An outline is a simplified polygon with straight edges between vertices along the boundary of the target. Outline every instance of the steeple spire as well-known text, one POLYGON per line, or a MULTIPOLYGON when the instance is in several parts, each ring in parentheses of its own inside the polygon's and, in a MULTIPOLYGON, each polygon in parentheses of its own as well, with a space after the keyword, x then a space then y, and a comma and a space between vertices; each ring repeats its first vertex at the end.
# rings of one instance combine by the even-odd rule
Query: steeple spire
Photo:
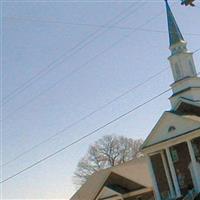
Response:
POLYGON ((195 65, 193 58, 193 53, 189 51, 188 50, 186 44, 187 46, 187 44, 183 37, 177 24, 174 16, 171 10, 167 1, 168 0, 165 0, 166 6, 167 17, 168 25, 169 36, 170 48, 171 54, 168 59, 169 59, 172 72, 174 79, 174 83, 170 85, 172 88, 173 94, 170 98, 170 101, 172 106, 172 110, 180 110, 179 108, 182 103, 186 99, 191 102, 199 102, 200 105, 200 79, 197 75, 195 65))
POLYGON ((167 0, 165 0, 166 6, 167 15, 168 27, 169 37, 170 47, 180 42, 184 42, 184 39, 177 24, 174 16, 170 8, 167 0))

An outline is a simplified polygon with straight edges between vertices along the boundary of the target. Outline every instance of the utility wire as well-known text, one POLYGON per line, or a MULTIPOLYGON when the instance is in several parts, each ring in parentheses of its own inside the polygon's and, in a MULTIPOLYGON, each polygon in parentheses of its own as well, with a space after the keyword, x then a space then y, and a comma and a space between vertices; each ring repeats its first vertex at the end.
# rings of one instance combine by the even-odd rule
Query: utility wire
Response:
POLYGON ((164 69, 147 78, 147 79, 123 92, 119 95, 114 98, 103 105, 100 106, 96 109, 77 120, 68 125, 54 134, 40 142, 34 145, 30 148, 14 157, 14 158, 2 164, 0 167, 3 167, 17 160, 27 154, 33 151, 33 150, 55 138, 57 136, 63 133, 67 130, 73 127, 83 121, 90 117, 96 113, 104 109, 108 106, 115 102, 121 98, 132 92, 139 87, 143 86, 145 84, 158 76, 167 70, 169 68, 164 68, 164 69))
MULTIPOLYGON (((26 168, 15 174, 7 178, 0 182, 1 183, 3 183, 9 180, 22 173, 48 159, 65 150, 75 144, 90 136, 104 128, 113 123, 124 117, 129 114, 150 102, 154 100, 164 94, 170 91, 172 89, 169 89, 150 99, 142 104, 141 104, 129 111, 107 123, 91 132, 76 140, 70 144, 60 149, 52 154, 49 155, 40 160, 26 168)), ((114 100, 111 101, 107 104, 110 104, 119 98, 120 98, 125 95, 125 93, 121 95, 114 100)), ((200 49, 200 48, 193 52, 195 53, 199 51, 200 49)), ((135 87, 139 87, 141 84, 137 85, 139 86, 135 86, 135 87)), ((131 91, 126 91, 126 93, 129 93, 131 91)), ((132 87, 131 92, 133 89, 132 87)), ((152 79, 152 78, 153 77, 149 78, 152 79)), ((198 75, 200 74, 199 72, 198 75)), ((102 108, 105 106, 101 107, 102 108)), ((98 111, 93 111, 96 112, 98 111)))
POLYGON ((70 73, 65 76, 57 81, 53 84, 41 92, 37 95, 35 96, 25 103, 17 108, 12 112, 5 116, 4 119, 12 115, 18 111, 22 109, 27 105, 28 105, 41 96, 45 94, 50 90, 57 86, 60 82, 64 81, 65 79, 70 77, 74 74, 78 72, 83 69, 83 67, 87 66, 90 62, 94 60, 98 57, 114 47, 121 42, 126 38, 130 36, 133 32, 135 32, 140 28, 144 26, 149 23, 155 19, 159 16, 162 15, 162 12, 160 12, 148 20, 143 24, 135 28, 133 31, 126 35, 122 37, 110 46, 94 56, 87 61, 83 64, 74 70, 70 73))
MULTIPOLYGON (((111 49, 119 43, 124 39, 124 37, 122 38, 116 42, 106 49, 105 49, 98 54, 93 57, 90 59, 85 63, 78 68, 73 71, 69 74, 68 73, 66 77, 65 75, 62 79, 60 79, 50 86, 41 92, 37 95, 32 98, 28 101, 22 105, 16 108, 15 110, 4 117, 4 120, 11 116, 22 109, 26 106, 30 104, 36 100, 40 97, 47 93, 50 90, 54 88, 61 82, 75 73, 81 70, 83 66, 87 65, 88 64, 92 61, 96 59, 99 56, 103 54, 107 51, 111 49)), ((196 50, 193 52, 196 53, 200 51, 200 48, 196 50)), ((125 38, 129 36, 130 35, 126 35, 125 38)), ((153 20, 153 18, 148 21, 149 22, 151 20, 153 20)))
MULTIPOLYGON (((78 143, 92 135, 93 135, 113 123, 120 120, 121 119, 137 110, 147 104, 153 101, 171 90, 171 88, 168 89, 153 97, 141 104, 137 106, 125 113, 112 120, 89 133, 83 136, 69 144, 49 155, 43 158, 29 166, 18 172, 12 175, 1 181, 0 182, 1 184, 10 180, 19 175, 32 168, 49 159, 55 156, 60 153, 69 148, 77 143, 78 143)), ((199 71, 198 76, 200 73, 199 71)))
MULTIPOLYGON (((83 49, 99 37, 110 30, 110 29, 101 30, 101 28, 99 28, 94 32, 92 33, 70 49, 70 50, 66 52, 53 61, 48 65, 40 71, 37 73, 31 78, 25 82, 20 86, 7 95, 4 99, 4 104, 5 104, 10 101, 14 97, 18 95, 28 88, 34 83, 39 80, 46 75, 55 68, 54 66, 58 61, 60 65, 61 64, 67 59, 65 58, 70 58, 75 55, 81 50, 83 49)), ((143 2, 137 7, 133 10, 129 11, 134 6, 132 5, 127 9, 123 11, 107 23, 105 24, 108 25, 116 25, 120 23, 122 21, 127 18, 143 6, 145 5, 145 2, 143 2), (129 12, 127 13, 126 13, 128 9, 129 12), (117 21, 115 20, 118 19, 117 21), (124 14, 125 12, 125 16, 124 14)))
MULTIPOLYGON (((78 143, 92 135, 93 135, 103 129, 117 121, 118 121, 123 118, 137 110, 147 104, 151 102, 168 92, 171 91, 171 88, 170 88, 166 90, 153 97, 141 104, 135 107, 121 115, 120 115, 107 123, 92 131, 69 144, 65 146, 51 154, 39 160, 31 165, 16 173, 12 175, 1 181, 0 182, 1 184, 10 180, 19 175, 32 168, 49 159, 64 151, 65 150, 78 143)), ((199 71, 198 76, 200 73, 199 71)))
MULTIPOLYGON (((31 18, 17 17, 5 17, 5 19, 12 20, 17 20, 33 22, 50 23, 56 24, 60 24, 74 26, 82 26, 98 28, 109 29, 113 28, 111 29, 128 30, 133 30, 133 27, 121 26, 110 26, 94 24, 84 23, 78 23, 66 22, 54 20, 44 20, 31 18)), ((164 33, 168 34, 168 31, 159 30, 151 29, 137 29, 140 31, 151 32, 164 33)), ((183 33, 184 35, 199 36, 200 36, 200 34, 198 33, 183 33)))
MULTIPOLYGON (((168 34, 172 32, 160 30, 150 29, 140 29, 139 31, 149 32, 162 33, 168 34)), ((185 33, 183 31, 183 35, 197 36, 200 36, 200 33, 187 33, 189 32, 185 33)))
MULTIPOLYGON (((39 76, 43 75, 44 76, 54 69, 54 67, 50 67, 55 64, 56 64, 56 62, 63 58, 59 64, 63 63, 66 60, 62 57, 66 56, 66 54, 72 50, 76 50, 77 47, 99 32, 99 28, 98 30, 88 36, 76 45, 70 49, 70 50, 63 54, 52 62, 45 68, 44 68, 36 74, 31 78, 23 83, 22 85, 15 89, 11 92, 5 97, 3 98, 4 104, 2 105, 4 105, 10 101, 14 97, 21 93, 29 87, 35 82, 42 77, 39 76), (36 81, 35 79, 36 77, 36 81)), ((93 26, 101 28, 105 27, 107 29, 115 28, 119 28, 132 30, 135 28, 129 27, 120 27, 113 25, 109 25, 109 22, 104 25, 97 25, 91 24, 92 27, 93 26)), ((165 31, 156 30, 148 29, 137 29, 140 31, 156 32, 165 33, 165 31)), ((73 23, 61 22, 57 21, 41 20, 41 22, 54 23, 60 23, 69 24, 73 25, 73 23)), ((37 19, 24 19, 22 20, 39 21, 38 19, 37 19)), ((9 18, 8 16, 8 19, 20 19, 22 18, 11 17, 9 18)), ((186 33, 187 34, 193 35, 196 36, 200 35, 200 34, 186 33)), ((138 7, 133 11, 135 11, 143 5, 140 5, 140 7, 138 7)), ((120 16, 123 12, 123 11, 116 17, 116 18, 120 16)), ((78 50, 78 51, 85 47, 85 45, 79 49, 78 50)), ((90 24, 82 24, 83 25, 85 25, 90 26, 90 24)), ((133 7, 133 5, 128 8, 129 9, 133 7)), ((77 25, 81 25, 79 22, 77 25)), ((70 56, 72 55, 68 55, 68 57, 70 56)), ((88 44, 87 42, 86 46, 88 44)))
POLYGON ((1 184, 10 180, 28 170, 51 158, 67 149, 72 146, 78 143, 92 135, 93 135, 103 129, 117 121, 118 121, 126 116, 130 114, 147 104, 153 101, 171 90, 171 88, 168 89, 153 97, 141 104, 133 108, 125 113, 121 115, 120 115, 107 123, 92 131, 88 133, 69 144, 65 146, 51 154, 39 160, 31 165, 16 173, 1 181, 0 182, 1 184))
MULTIPOLYGON (((41 73, 50 67, 55 63, 65 56, 66 56, 66 54, 72 50, 76 50, 76 48, 83 44, 85 43, 83 42, 87 42, 87 40, 94 36, 99 32, 102 30, 99 29, 94 32, 90 34, 80 42, 76 45, 71 48, 70 50, 63 54, 52 62, 45 68, 40 71, 34 76, 30 79, 27 82, 32 81, 32 78, 33 78, 34 80, 35 76, 40 75, 40 73, 41 73)), ((126 14, 125 17, 128 13, 125 12, 130 11, 128 10, 132 9, 133 5, 132 5, 127 8, 129 9, 126 9, 121 12, 115 17, 105 24, 108 25, 117 19, 118 17, 123 16, 124 11, 125 13, 126 14)), ((20 89, 24 84, 26 84, 26 82, 23 84, 18 88, 16 88, 16 90, 20 89)), ((4 98, 6 98, 10 95, 8 95, 4 98)), ((13 93, 15 91, 14 89, 13 93)))
MULTIPOLYGON (((142 82, 131 88, 127 90, 118 96, 111 100, 106 103, 95 110, 77 120, 66 127, 65 127, 61 130, 57 132, 53 135, 44 140, 37 144, 33 146, 29 149, 21 153, 11 160, 10 160, 5 163, 3 163, 0 167, 3 167, 17 160, 43 144, 47 143, 49 141, 62 133, 68 129, 69 129, 74 126, 78 124, 82 121, 93 115, 97 112, 98 112, 121 98, 126 95, 133 91, 135 89, 143 85, 159 75, 167 70, 167 68, 164 68, 164 69, 157 73, 151 76, 142 82)), ((193 52, 195 53, 199 51, 200 51, 200 48, 193 52)))
MULTIPOLYGON (((127 112, 117 117, 105 124, 96 129, 81 137, 69 144, 65 146, 51 154, 39 160, 31 165, 16 173, 3 180, 0 182, 1 184, 10 180, 19 175, 32 168, 49 159, 64 151, 65 150, 78 143, 92 135, 93 135, 103 129, 117 121, 118 121, 123 118, 137 110, 147 104, 153 101, 171 90, 171 88, 168 89, 153 97, 141 104, 133 108, 127 112)), ((198 76, 200 73, 199 71, 198 76)))

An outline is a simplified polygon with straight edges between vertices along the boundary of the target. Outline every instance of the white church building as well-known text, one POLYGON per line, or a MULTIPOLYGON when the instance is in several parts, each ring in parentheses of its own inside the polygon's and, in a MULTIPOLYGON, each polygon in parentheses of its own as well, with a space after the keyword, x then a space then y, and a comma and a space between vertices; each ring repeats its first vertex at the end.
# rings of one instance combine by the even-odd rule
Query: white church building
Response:
POLYGON ((167 1, 166 6, 171 56, 169 56, 169 60, 174 79, 174 83, 171 84, 173 95, 169 98, 171 105, 171 111, 165 111, 149 135, 144 142, 141 149, 145 157, 105 170, 100 171, 91 176, 87 182, 75 193, 71 200, 158 200, 181 199, 188 200, 192 200, 200 194, 200 79, 197 74, 193 57, 193 53, 188 50, 186 41, 181 33, 167 1))
POLYGON ((200 79, 197 75, 192 52, 188 51, 186 43, 181 33, 169 6, 166 0, 169 37, 171 54, 169 60, 174 79, 174 83, 170 85, 174 94, 169 99, 171 103, 171 110, 163 113, 163 114, 145 141, 142 147, 143 152, 146 156, 152 180, 153 187, 156 199, 177 198, 185 196, 192 188, 195 193, 200 193, 200 79))

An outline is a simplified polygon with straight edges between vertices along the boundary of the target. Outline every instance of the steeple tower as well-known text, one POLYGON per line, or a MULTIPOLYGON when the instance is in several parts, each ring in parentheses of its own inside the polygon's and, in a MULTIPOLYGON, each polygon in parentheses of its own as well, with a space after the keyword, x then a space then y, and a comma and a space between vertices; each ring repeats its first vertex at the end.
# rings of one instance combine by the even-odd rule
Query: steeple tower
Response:
POLYGON ((180 31, 180 30, 173 15, 168 3, 167 0, 165 0, 166 4, 167 15, 168 23, 169 38, 170 46, 172 46, 178 43, 185 43, 184 40, 184 39, 181 32, 180 31))
POLYGON ((183 36, 178 26, 167 1, 168 0, 165 0, 166 4, 167 18, 168 23, 169 41, 170 45, 171 55, 169 58, 171 65, 174 78, 175 82, 184 78, 189 77, 193 77, 197 76, 195 67, 192 55, 192 53, 188 51, 186 46, 187 44, 183 37, 183 36))
POLYGON ((166 5, 167 17, 168 26, 169 40, 170 47, 169 48, 171 52, 169 59, 174 79, 174 83, 171 85, 173 93, 172 97, 170 97, 171 104, 172 106, 172 110, 176 110, 182 102, 183 100, 184 99, 191 102, 199 103, 200 106, 200 78, 197 77, 197 75, 193 58, 193 53, 188 51, 187 46, 187 44, 178 26, 174 16, 171 10, 167 1, 168 0, 165 0, 166 5))

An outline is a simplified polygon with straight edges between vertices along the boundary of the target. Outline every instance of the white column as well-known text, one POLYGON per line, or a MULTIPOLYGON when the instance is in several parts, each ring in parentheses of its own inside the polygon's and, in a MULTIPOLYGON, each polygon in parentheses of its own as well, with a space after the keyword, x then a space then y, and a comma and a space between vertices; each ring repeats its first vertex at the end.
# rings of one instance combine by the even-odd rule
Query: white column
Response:
POLYGON ((156 179, 153 168, 150 157, 151 156, 147 155, 147 161, 150 174, 150 175, 152 182, 154 191, 155 197, 156 200, 161 200, 161 198, 158 187, 156 179))
POLYGON ((176 195, 177 197, 181 197, 181 193, 178 181, 175 170, 171 156, 171 154, 169 148, 166 148, 166 152, 169 165, 169 166, 171 173, 175 189, 176 195))
POLYGON ((195 155, 192 145, 191 141, 187 141, 187 145, 188 145, 189 152, 191 159, 192 168, 195 176, 194 178, 196 179, 192 181, 196 182, 193 184, 195 184, 197 188, 195 188, 197 192, 200 192, 200 177, 198 177, 198 170, 197 168, 195 155))
POLYGON ((163 150, 161 153, 161 156, 163 164, 165 171, 165 172, 167 179, 168 184, 170 191, 171 197, 174 198, 175 196, 175 192, 173 186, 173 185, 170 174, 166 159, 164 152, 163 150))

